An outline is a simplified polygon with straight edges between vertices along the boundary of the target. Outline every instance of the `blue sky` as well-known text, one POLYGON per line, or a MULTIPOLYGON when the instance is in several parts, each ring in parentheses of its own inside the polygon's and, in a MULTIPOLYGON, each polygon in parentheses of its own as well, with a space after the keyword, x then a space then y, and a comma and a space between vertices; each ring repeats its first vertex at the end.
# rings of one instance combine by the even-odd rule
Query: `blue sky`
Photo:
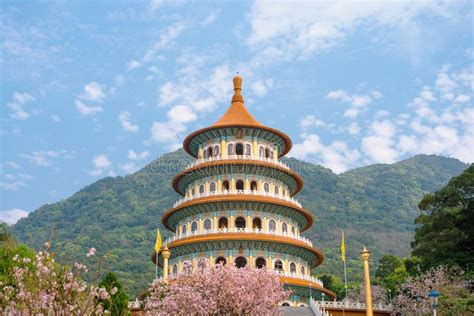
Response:
POLYGON ((193 130, 212 124, 228 107, 232 92, 232 78, 238 70, 243 78, 243 95, 249 109, 261 123, 283 130, 293 138, 294 146, 290 155, 326 166, 339 173, 349 169, 374 163, 391 163, 422 153, 454 157, 466 162, 474 162, 474 109, 472 105, 473 74, 472 63, 472 3, 459 1, 415 1, 343 2, 182 1, 153 0, 149 1, 1 1, 1 132, 0 219, 11 223, 42 205, 63 199, 85 186, 105 176, 125 175, 137 170, 153 159, 179 147, 184 137, 193 130))

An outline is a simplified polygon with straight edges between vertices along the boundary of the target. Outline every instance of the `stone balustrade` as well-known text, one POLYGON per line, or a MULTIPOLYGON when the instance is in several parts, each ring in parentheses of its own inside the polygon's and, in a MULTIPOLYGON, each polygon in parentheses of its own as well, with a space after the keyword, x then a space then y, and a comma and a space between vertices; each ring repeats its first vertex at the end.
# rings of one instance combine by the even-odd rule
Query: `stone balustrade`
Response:
POLYGON ((246 195, 259 196, 270 197, 280 199, 284 201, 289 202, 299 207, 302 207, 301 203, 296 199, 291 197, 264 191, 258 190, 226 190, 222 191, 214 191, 209 192, 197 193, 193 195, 184 197, 174 203, 173 208, 175 208, 184 203, 199 198, 216 196, 237 195, 246 195))
MULTIPOLYGON (((345 301, 317 301, 313 300, 314 304, 313 305, 322 309, 329 308, 349 309, 366 310, 366 305, 365 303, 345 301)), ((373 310, 384 311, 392 311, 393 308, 392 305, 377 304, 373 304, 373 310)))
POLYGON ((266 235, 286 237, 292 239, 304 242, 306 244, 312 247, 312 242, 307 238, 297 234, 293 234, 288 232, 279 232, 271 230, 266 230, 255 228, 221 228, 217 229, 212 229, 199 231, 189 232, 181 235, 177 233, 173 236, 165 240, 164 244, 166 245, 172 242, 185 238, 196 236, 200 236, 213 234, 228 233, 249 233, 266 235))

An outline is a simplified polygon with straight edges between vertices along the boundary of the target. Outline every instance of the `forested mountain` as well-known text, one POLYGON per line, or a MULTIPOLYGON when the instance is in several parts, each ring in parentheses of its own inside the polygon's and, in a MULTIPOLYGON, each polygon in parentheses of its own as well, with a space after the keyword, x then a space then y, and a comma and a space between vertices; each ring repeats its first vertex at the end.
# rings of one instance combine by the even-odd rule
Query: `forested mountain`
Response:
MULTIPOLYGON (((101 254, 110 253, 107 268, 115 272, 132 296, 144 288, 154 275, 154 267, 150 260, 157 226, 166 232, 161 225, 161 215, 180 197, 171 189, 171 181, 174 175, 190 162, 190 158, 181 149, 155 160, 138 172, 124 177, 108 177, 87 186, 70 197, 59 202, 43 206, 13 226, 12 231, 16 238, 39 250, 46 241, 51 240, 55 251, 60 261, 67 263, 76 261, 87 262, 85 255, 89 247, 95 247, 101 254)), ((419 214, 417 204, 426 192, 433 192, 446 184, 450 178, 460 173, 469 166, 457 160, 436 156, 420 155, 391 165, 373 165, 352 170, 339 175, 326 168, 294 159, 285 159, 292 169, 300 173, 305 181, 304 189, 297 197, 308 210, 312 211, 316 219, 312 229, 306 233, 316 245, 325 251, 328 259, 315 273, 328 272, 340 274, 338 261, 341 229, 345 230, 347 255, 353 259, 349 261, 349 278, 358 278, 358 253, 365 244, 373 253, 376 258, 385 253, 407 255, 415 227, 414 220, 419 214)))

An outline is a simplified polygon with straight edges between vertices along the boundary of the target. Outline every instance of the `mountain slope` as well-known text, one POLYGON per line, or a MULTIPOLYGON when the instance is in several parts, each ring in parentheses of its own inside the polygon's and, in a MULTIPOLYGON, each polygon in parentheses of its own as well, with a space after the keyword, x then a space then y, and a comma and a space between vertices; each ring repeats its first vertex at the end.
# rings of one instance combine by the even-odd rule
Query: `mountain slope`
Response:
MULTIPOLYGON (((110 253, 109 268, 115 270, 129 292, 134 295, 154 277, 154 267, 149 258, 154 242, 156 228, 161 226, 161 216, 179 196, 171 189, 171 178, 191 161, 182 149, 154 161, 138 172, 124 177, 105 178, 87 186, 69 198, 53 204, 45 205, 18 222, 12 229, 17 238, 39 250, 46 240, 53 240, 55 251, 62 262, 84 261, 88 247, 96 247, 101 253, 110 253)), ((344 228, 346 232, 346 244, 348 256, 356 259, 349 261, 349 269, 358 269, 358 253, 364 244, 377 256, 383 253, 407 254, 414 229, 413 220, 418 216, 416 205, 425 192, 436 190, 446 184, 451 177, 462 172, 467 166, 457 160, 442 157, 421 155, 392 165, 374 165, 360 168, 338 175, 323 167, 293 159, 286 160, 294 170, 300 173, 305 181, 305 186, 298 198, 306 208, 314 213, 316 220, 311 230, 306 234, 321 248, 325 250, 329 261, 316 271, 339 273, 337 258, 339 254, 340 229, 344 228)))

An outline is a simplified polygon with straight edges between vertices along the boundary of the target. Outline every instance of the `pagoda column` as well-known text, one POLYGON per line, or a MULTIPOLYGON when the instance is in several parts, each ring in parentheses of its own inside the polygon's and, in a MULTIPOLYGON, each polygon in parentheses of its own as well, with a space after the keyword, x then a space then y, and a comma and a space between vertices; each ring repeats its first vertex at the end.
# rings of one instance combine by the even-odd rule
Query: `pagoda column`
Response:
POLYGON ((226 158, 227 156, 227 143, 225 138, 223 137, 222 137, 220 142, 221 148, 221 157, 226 158))
POLYGON ((162 252, 163 260, 164 258, 163 267, 163 279, 166 284, 168 281, 169 269, 169 265, 170 251, 165 245, 165 247, 162 252))

